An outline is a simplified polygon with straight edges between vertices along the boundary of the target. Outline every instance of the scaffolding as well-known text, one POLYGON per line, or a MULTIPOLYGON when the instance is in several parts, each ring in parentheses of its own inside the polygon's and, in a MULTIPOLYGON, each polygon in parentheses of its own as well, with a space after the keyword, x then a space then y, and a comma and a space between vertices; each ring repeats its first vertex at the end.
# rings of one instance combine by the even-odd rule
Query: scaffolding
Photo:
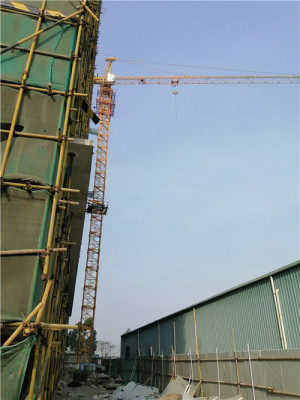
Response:
POLYGON ((77 1, 63 2, 42 0, 19 3, 7 1, 1 3, 2 38, 1 49, 2 76, 1 85, 2 104, 1 135, 3 153, 0 172, 2 205, 2 229, 6 231, 2 237, 1 260, 2 268, 1 353, 3 373, 1 393, 3 398, 9 399, 24 398, 28 395, 28 399, 53 399, 55 384, 61 369, 66 340, 66 329, 78 329, 77 325, 69 325, 70 306, 68 298, 73 296, 74 284, 70 286, 71 265, 70 254, 76 243, 72 242, 72 219, 79 204, 71 197, 79 193, 79 189, 73 187, 74 177, 72 173, 76 157, 69 147, 79 139, 87 139, 90 119, 98 120, 90 108, 92 94, 94 70, 101 3, 97 1, 77 1), (11 368, 18 369, 18 378, 12 382, 4 379, 5 372, 11 368), (15 364, 22 351, 24 355, 22 366, 15 364))

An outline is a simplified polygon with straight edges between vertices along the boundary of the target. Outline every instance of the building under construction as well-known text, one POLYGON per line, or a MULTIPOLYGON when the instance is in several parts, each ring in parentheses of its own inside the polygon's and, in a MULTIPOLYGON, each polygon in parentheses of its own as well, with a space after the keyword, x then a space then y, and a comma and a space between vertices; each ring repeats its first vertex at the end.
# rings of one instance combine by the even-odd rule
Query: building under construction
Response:
POLYGON ((97 1, 25 1, 20 2, 2 1, 1 6, 1 167, 1 262, 2 266, 1 299, 1 368, 2 376, 1 399, 53 399, 55 382, 62 366, 65 337, 68 319, 71 314, 87 197, 93 144, 88 138, 90 118, 96 123, 100 120, 91 110, 91 102, 101 3, 97 1))

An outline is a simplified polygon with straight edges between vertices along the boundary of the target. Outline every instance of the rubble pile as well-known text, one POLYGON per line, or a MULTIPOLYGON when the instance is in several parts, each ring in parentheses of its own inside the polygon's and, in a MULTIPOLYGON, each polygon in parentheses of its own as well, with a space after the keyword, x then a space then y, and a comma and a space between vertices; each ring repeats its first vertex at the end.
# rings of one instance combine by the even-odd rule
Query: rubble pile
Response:
MULTIPOLYGON (((62 400, 67 398, 95 400, 149 400, 153 399, 166 400, 226 400, 216 396, 204 397, 194 397, 197 388, 195 384, 180 377, 173 378, 166 387, 162 393, 159 393, 159 389, 154 387, 131 382, 125 384, 125 381, 119 377, 113 378, 103 373, 90 372, 90 373, 69 370, 63 375, 57 385, 56 396, 56 400, 62 400)), ((233 397, 225 399, 227 400, 243 400, 243 396, 240 395, 233 397)))
POLYGON ((103 373, 91 372, 90 373, 78 371, 74 368, 70 367, 71 368, 65 369, 59 380, 56 388, 55 399, 57 400, 61 400, 70 398, 75 399, 98 400, 100 394, 104 398, 109 398, 115 390, 119 388, 125 381, 119 377, 115 379, 103 373))
POLYGON ((158 398, 159 389, 157 388, 152 387, 139 384, 137 384, 134 382, 129 382, 126 386, 122 386, 120 387, 111 395, 110 400, 129 400, 138 398, 140 400, 145 400, 152 397, 158 398))
MULTIPOLYGON (((178 376, 172 380, 170 382, 166 387, 163 392, 159 400, 222 400, 222 399, 217 396, 201 397, 193 397, 196 390, 196 385, 178 376)), ((243 400, 243 395, 239 395, 234 397, 228 398, 223 400, 243 400)))

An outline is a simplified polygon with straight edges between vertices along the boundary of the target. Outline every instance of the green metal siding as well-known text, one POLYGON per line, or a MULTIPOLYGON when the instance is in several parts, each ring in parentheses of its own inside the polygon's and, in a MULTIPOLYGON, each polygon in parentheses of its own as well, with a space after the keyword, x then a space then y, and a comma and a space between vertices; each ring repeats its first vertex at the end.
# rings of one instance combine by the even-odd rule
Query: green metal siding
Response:
MULTIPOLYGON (((300 262, 296 262, 281 269, 207 300, 194 306, 196 315, 197 333, 197 339, 200 353, 209 353, 233 351, 233 339, 232 330, 234 330, 237 351, 246 351, 248 343, 251 350, 269 350, 282 349, 278 320, 270 278, 271 275, 274 281, 275 289, 279 289, 279 296, 287 343, 287 348, 300 348, 300 262)), ((193 307, 189 308, 140 328, 139 334, 143 341, 152 343, 156 354, 158 354, 158 344, 154 338, 160 331, 160 352, 171 355, 171 349, 174 344, 174 325, 175 321, 176 354, 188 353, 191 349, 192 353, 196 353, 193 307)), ((135 335, 137 331, 122 336, 122 344, 126 345, 131 335, 135 335)))
POLYGON ((233 346, 232 329, 234 329, 237 349, 239 351, 246 350, 248 343, 251 349, 263 350, 264 349, 281 349, 281 343, 271 286, 268 278, 255 284, 227 295, 196 309, 196 313, 198 336, 199 352, 215 352, 217 347, 220 352, 233 351, 233 346))
POLYGON ((129 347, 129 357, 127 358, 131 359, 136 357, 136 351, 138 348, 138 333, 137 331, 132 334, 128 335, 128 340, 127 338, 124 342, 122 338, 121 345, 121 357, 125 359, 126 357, 126 348, 129 347))
POLYGON ((171 354, 171 346, 177 354, 188 353, 190 348, 194 354, 195 350, 194 320, 192 310, 188 312, 178 315, 173 318, 168 319, 160 323, 160 333, 161 351, 165 354, 171 354), (175 335, 173 334, 175 329, 175 335))
POLYGON ((156 356, 158 353, 158 332, 157 327, 155 324, 154 326, 150 326, 146 333, 144 330, 139 331, 139 343, 141 354, 144 354, 146 357, 148 354, 148 350, 151 346, 156 356))
POLYGON ((176 324, 176 349, 178 354, 183 353, 188 353, 191 349, 192 353, 196 353, 195 336, 194 321, 193 310, 185 312, 179 317, 181 317, 176 324))

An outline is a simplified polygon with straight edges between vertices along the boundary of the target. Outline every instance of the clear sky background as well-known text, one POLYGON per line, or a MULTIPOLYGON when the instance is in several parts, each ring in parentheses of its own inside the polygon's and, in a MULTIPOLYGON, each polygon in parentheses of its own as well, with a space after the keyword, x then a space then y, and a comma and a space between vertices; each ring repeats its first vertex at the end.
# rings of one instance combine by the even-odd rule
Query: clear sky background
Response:
MULTIPOLYGON (((111 122, 106 194, 110 210, 104 219, 95 327, 99 338, 119 344, 121 335, 128 327, 132 330, 299 259, 299 87, 283 85, 178 85, 175 105, 174 87, 166 85, 116 85, 116 113, 111 122)), ((280 73, 299 74, 299 2, 186 2, 107 1, 103 3, 96 73, 103 75, 106 56, 113 56, 123 60, 143 60, 162 64, 116 62, 112 67, 115 75, 252 75, 254 70, 265 74, 280 73), (180 64, 184 67, 163 64, 180 64), (202 68, 190 68, 191 64, 202 68)), ((85 226, 73 311, 71 322, 79 322, 89 226, 88 217, 85 226)))

